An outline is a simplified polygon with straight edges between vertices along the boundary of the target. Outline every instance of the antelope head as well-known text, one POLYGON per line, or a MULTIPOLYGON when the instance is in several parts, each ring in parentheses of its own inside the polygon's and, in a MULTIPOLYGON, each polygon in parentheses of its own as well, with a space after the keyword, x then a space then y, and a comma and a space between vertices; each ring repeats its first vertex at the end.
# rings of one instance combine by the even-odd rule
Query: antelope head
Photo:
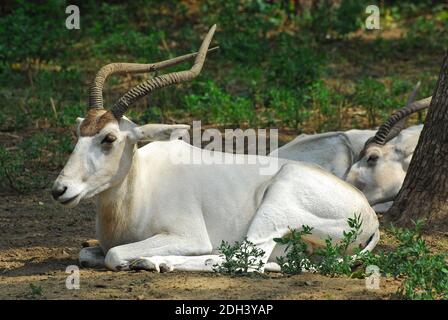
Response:
POLYGON ((408 105, 398 110, 389 117, 384 124, 381 125, 375 136, 369 139, 360 153, 357 160, 350 169, 347 175, 346 181, 354 185, 364 193, 371 205, 393 200, 400 189, 405 177, 411 158, 419 137, 419 131, 415 130, 400 134, 409 115, 428 107, 431 101, 431 97, 426 98, 412 103, 416 90, 414 90, 414 93, 408 101, 408 105), (389 142, 396 137, 395 142, 389 142))

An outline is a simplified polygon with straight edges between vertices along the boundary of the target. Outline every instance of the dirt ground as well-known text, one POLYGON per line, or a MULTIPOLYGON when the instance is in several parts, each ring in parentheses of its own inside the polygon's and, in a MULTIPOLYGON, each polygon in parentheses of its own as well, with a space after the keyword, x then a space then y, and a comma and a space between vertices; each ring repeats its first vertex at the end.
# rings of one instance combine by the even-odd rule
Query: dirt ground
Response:
POLYGON ((274 273, 253 277, 232 277, 211 273, 194 273, 176 272, 159 274, 145 271, 113 272, 106 270, 80 269, 80 290, 68 290, 65 285, 67 265, 77 265, 77 255, 83 241, 94 238, 95 213, 93 201, 82 203, 75 209, 64 209, 52 202, 49 194, 43 191, 32 195, 2 195, 0 203, 0 299, 389 299, 393 298, 399 282, 392 279, 381 279, 380 290, 366 290, 364 279, 351 279, 346 277, 332 278, 314 274, 305 274, 287 277, 274 273))

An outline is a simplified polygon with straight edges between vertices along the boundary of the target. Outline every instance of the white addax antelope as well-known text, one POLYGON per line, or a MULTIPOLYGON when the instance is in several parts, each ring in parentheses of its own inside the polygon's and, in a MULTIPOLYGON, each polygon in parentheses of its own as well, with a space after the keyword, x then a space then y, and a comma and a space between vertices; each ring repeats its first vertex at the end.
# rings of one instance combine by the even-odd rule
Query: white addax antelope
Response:
POLYGON ((276 156, 280 158, 313 163, 356 186, 364 193, 369 202, 376 212, 381 213, 389 209, 403 182, 408 166, 422 129, 422 125, 415 125, 403 130, 386 144, 382 146, 377 145, 367 152, 362 152, 366 146, 366 142, 376 134, 376 130, 360 130, 354 129, 343 132, 332 132, 310 135, 301 135, 282 147, 272 152, 269 156, 276 156), (378 161, 373 161, 374 155, 378 155, 378 161), (360 176, 356 173, 360 171, 364 171, 360 176), (363 180, 362 184, 357 180, 363 180), (368 153, 369 157, 365 158, 368 153))
POLYGON ((319 134, 309 135, 303 134, 270 154, 272 156, 293 160, 315 163, 324 169, 353 184, 363 191, 376 212, 385 212, 392 205, 392 200, 398 192, 404 179, 410 159, 417 143, 422 127, 421 125, 411 127, 403 130, 404 124, 411 113, 416 112, 429 106, 430 98, 424 99, 412 104, 420 85, 420 81, 414 89, 408 100, 408 105, 405 109, 412 112, 402 116, 398 122, 393 125, 385 140, 387 144, 378 145, 370 143, 377 132, 376 130, 360 130, 354 129, 346 131, 330 132, 319 134), (369 161, 363 159, 366 154, 373 155, 369 161), (377 155, 379 160, 374 162, 371 159, 377 155), (363 172, 358 174, 359 170, 363 172))
POLYGON ((359 214, 363 222, 362 231, 350 251, 357 245, 371 251, 379 240, 378 219, 363 194, 347 183, 311 164, 251 155, 216 153, 194 147, 180 140, 154 142, 138 149, 137 142, 141 140, 164 140, 169 138, 173 131, 187 129, 188 125, 170 125, 152 124, 138 126, 122 115, 138 99, 159 88, 193 79, 200 73, 215 29, 214 25, 205 38, 190 70, 161 75, 142 83, 122 96, 109 112, 103 109, 102 87, 108 75, 119 72, 145 72, 173 64, 172 60, 153 65, 114 64, 101 68, 90 90, 90 107, 85 119, 79 119, 77 144, 67 163, 54 184, 52 191, 54 199, 66 206, 74 208, 82 199, 97 196, 97 234, 101 247, 85 248, 80 251, 80 260, 83 266, 105 265, 112 270, 139 268, 151 270, 212 270, 212 265, 221 261, 215 250, 222 240, 241 241, 246 237, 266 252, 263 261, 267 262, 282 253, 273 239, 288 234, 290 228, 300 228, 303 224, 314 227, 313 234, 305 239, 311 248, 324 245, 324 239, 329 235, 335 242, 340 240, 344 230, 348 230, 347 219, 359 214), (219 156, 231 160, 231 164, 210 163, 210 158, 219 156), (262 167, 278 163, 278 167, 272 172, 261 174, 262 167), (190 157, 204 159, 202 164, 183 162, 190 157))
POLYGON ((400 190, 405 177, 422 129, 424 125, 418 125, 402 130, 404 125, 404 121, 408 116, 429 106, 432 96, 424 99, 414 102, 392 114, 385 123, 381 125, 374 137, 368 140, 347 175, 346 181, 354 185, 364 193, 372 205, 389 201, 393 201, 400 190))
MULTIPOLYGON (((367 129, 363 130, 355 129, 344 131, 339 131, 316 134, 303 134, 276 150, 275 150, 268 155, 296 161, 302 161, 316 164, 340 178, 345 180, 348 173, 368 139, 375 135, 376 131, 367 129)), ((390 202, 373 204, 373 209, 379 213, 387 210, 391 204, 390 202)))

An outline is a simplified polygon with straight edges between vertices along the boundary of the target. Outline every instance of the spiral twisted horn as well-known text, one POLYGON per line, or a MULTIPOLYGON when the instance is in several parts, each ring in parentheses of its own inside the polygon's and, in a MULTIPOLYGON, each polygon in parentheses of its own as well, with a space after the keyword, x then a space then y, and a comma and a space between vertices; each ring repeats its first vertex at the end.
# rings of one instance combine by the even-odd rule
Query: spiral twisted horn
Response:
MULTIPOLYGON (((407 116, 396 123, 391 129, 386 139, 386 143, 387 142, 391 140, 395 137, 403 130, 406 123, 409 117, 410 116, 407 116)), ((421 83, 422 82, 418 81, 413 90, 409 96, 406 105, 408 106, 414 102, 421 84, 421 83)))
MULTIPOLYGON (((89 108, 96 108, 103 109, 103 97, 102 92, 104 84, 108 77, 115 74, 125 74, 129 73, 133 74, 153 72, 161 70, 181 63, 194 58, 198 55, 198 52, 184 55, 175 58, 155 63, 148 64, 130 63, 113 63, 103 66, 97 73, 94 80, 91 85, 89 91, 89 108)), ((219 47, 214 47, 208 50, 208 52, 215 52, 219 47)))
MULTIPOLYGON (((374 143, 379 145, 383 145, 393 138, 396 135, 391 135, 392 130, 394 126, 407 117, 413 113, 429 107, 432 98, 431 96, 424 99, 416 101, 400 109, 395 112, 382 124, 373 138, 369 139, 366 145, 374 143)), ((400 133, 398 131, 396 134, 400 133)), ((393 132, 395 133, 395 129, 393 132)))
POLYGON ((198 76, 202 69, 211 40, 216 29, 216 25, 213 25, 203 41, 201 46, 196 56, 194 64, 190 70, 168 73, 148 80, 133 88, 126 93, 116 102, 112 108, 112 112, 116 119, 120 119, 132 104, 142 97, 152 92, 157 89, 165 87, 170 85, 177 84, 190 80, 198 76))

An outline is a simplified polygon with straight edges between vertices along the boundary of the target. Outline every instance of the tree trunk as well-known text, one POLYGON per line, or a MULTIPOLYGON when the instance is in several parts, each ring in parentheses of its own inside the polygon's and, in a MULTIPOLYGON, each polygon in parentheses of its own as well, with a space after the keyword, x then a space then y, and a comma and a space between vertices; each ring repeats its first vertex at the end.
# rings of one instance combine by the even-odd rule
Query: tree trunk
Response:
POLYGON ((399 226, 409 227, 413 221, 420 219, 426 219, 426 228, 433 230, 448 231, 448 225, 448 51, 444 58, 436 87, 419 140, 402 187, 396 198, 392 207, 385 216, 385 220, 399 226))

